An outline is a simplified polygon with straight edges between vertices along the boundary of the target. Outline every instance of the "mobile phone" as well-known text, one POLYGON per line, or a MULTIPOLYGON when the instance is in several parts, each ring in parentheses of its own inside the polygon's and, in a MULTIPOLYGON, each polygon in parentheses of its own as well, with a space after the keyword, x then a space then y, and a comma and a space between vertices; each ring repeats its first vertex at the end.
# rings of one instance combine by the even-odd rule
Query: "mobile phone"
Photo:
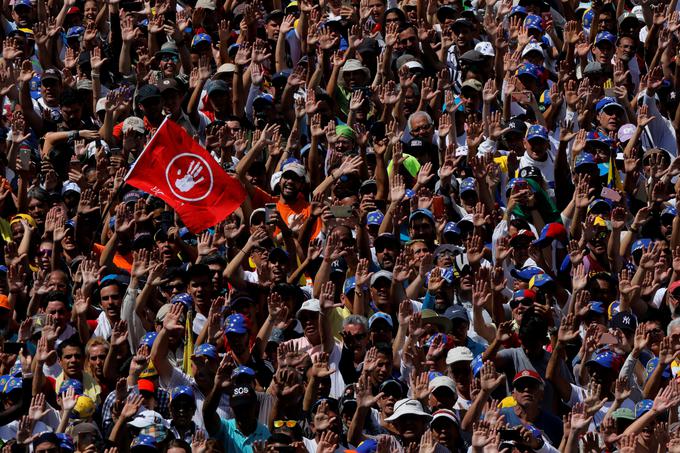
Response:
POLYGON ((25 344, 22 342, 4 342, 3 347, 3 352, 9 354, 19 354, 20 350, 23 348, 25 348, 25 344))
POLYGON ((274 220, 274 213, 277 209, 277 205, 273 203, 267 203, 269 204, 265 204, 265 223, 268 224, 272 223, 274 220))
POLYGON ((598 340, 599 345, 615 345, 620 344, 618 340, 615 336, 608 332, 601 334, 599 341, 598 340))
POLYGON ((19 151, 19 156, 21 169, 24 171, 29 171, 30 169, 30 148, 26 147, 21 147, 19 151))
POLYGON ((352 206, 331 206, 331 211, 334 217, 337 218, 346 218, 351 216, 352 214, 352 206))
POLYGON ((516 181, 514 185, 512 191, 514 193, 518 193, 522 191, 523 190, 528 189, 528 184, 527 182, 522 180, 523 181, 516 181))
POLYGON ((516 102, 522 104, 526 104, 530 103, 531 99, 531 92, 527 91, 523 91, 521 92, 512 93, 511 95, 511 99, 516 102))
POLYGON ((522 441, 522 438, 518 429, 501 429, 500 431, 501 439, 504 441, 513 441, 518 442, 522 441))
POLYGON ((443 216, 445 208, 443 196, 439 195, 433 197, 433 201, 432 205, 433 211, 435 218, 439 218, 443 216))
POLYGON ((614 202, 618 202, 622 199, 620 193, 613 189, 607 187, 603 187, 601 191, 601 196, 614 202))
POLYGON ((38 313, 32 317, 33 321, 33 326, 36 327, 42 327, 46 325, 46 314, 44 313, 38 313))

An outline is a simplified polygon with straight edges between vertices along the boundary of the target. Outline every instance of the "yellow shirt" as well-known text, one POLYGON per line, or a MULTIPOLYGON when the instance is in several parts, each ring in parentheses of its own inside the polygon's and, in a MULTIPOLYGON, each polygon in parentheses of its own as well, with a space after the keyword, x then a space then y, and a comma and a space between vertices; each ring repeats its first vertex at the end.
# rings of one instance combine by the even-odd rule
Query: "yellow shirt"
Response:
MULTIPOLYGON (((83 381, 84 395, 92 399, 97 406, 101 403, 100 399, 101 389, 95 379, 87 372, 83 371, 83 381)), ((56 383, 55 388, 57 392, 58 392, 65 378, 63 371, 56 379, 56 383)))

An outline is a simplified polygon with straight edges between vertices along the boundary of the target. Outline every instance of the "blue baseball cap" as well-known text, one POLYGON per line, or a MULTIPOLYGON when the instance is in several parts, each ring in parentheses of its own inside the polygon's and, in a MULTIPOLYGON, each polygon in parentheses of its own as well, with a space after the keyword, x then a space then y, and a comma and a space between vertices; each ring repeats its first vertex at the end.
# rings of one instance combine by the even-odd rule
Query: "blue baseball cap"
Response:
POLYGON ((543 269, 535 266, 527 266, 520 269, 512 269, 510 273, 514 278, 528 282, 536 275, 544 273, 543 269))
POLYGON ((523 178, 519 177, 517 178, 513 178, 509 181, 508 182, 506 188, 506 194, 510 194, 515 185, 519 183, 526 183, 529 189, 533 191, 533 187, 528 183, 526 178, 523 178))
POLYGON ((7 382, 4 387, 3 392, 4 394, 8 394, 16 390, 21 390, 22 388, 22 379, 15 377, 11 377, 7 382))
POLYGON ((609 213, 612 208, 612 203, 610 200, 602 198, 596 198, 588 205, 587 212, 595 214, 605 213, 609 213))
POLYGON ((255 377, 256 373, 253 369, 247 366, 240 365, 233 370, 231 376, 233 378, 243 375, 246 375, 251 377, 255 377))
POLYGON ((178 386, 172 389, 171 396, 171 402, 175 400, 178 397, 183 395, 188 397, 192 399, 193 400, 195 399, 195 395, 193 389, 189 386, 184 385, 182 386, 178 386))
POLYGON ((409 218, 409 223, 417 217, 420 216, 424 216, 431 220, 434 224, 435 221, 433 213, 429 210, 424 208, 414 210, 410 215, 409 218))
POLYGON ((541 71, 539 67, 534 64, 525 62, 526 63, 521 63, 518 67, 517 72, 517 76, 528 75, 536 79, 539 79, 541 71))
POLYGON ((652 244, 652 240, 648 238, 642 238, 637 240, 632 244, 631 249, 631 254, 633 254, 636 252, 648 247, 652 244))
POLYGON ((344 283, 343 286, 343 294, 348 295, 348 293, 354 290, 356 286, 356 281, 355 276, 350 276, 352 277, 347 278, 344 283))
POLYGON ((529 289, 536 287, 541 288, 547 285, 554 284, 554 280, 546 273, 539 273, 532 277, 529 283, 529 289))
POLYGON ((193 304, 193 298, 187 293, 179 293, 181 294, 177 294, 170 299, 170 303, 172 304, 181 303, 187 308, 187 310, 191 309, 191 308, 193 304))
POLYGON ((144 335, 140 341, 140 346, 145 345, 151 348, 158 334, 158 333, 154 331, 152 332, 148 332, 144 335))
POLYGON ((66 34, 66 39, 74 38, 78 38, 85 33, 85 28, 82 26, 74 26, 69 28, 66 34))
POLYGON ((603 302, 599 301, 591 301, 589 305, 589 311, 599 314, 604 314, 606 310, 604 305, 603 302))
POLYGON ((0 376, 0 392, 4 391, 4 389, 7 383, 12 376, 8 375, 4 375, 0 376))
POLYGON ((9 372, 9 376, 14 377, 20 377, 22 374, 22 367, 20 362, 16 362, 11 368, 9 372))
POLYGON ((204 33, 197 33, 192 39, 191 46, 192 48, 203 42, 208 42, 206 43, 212 44, 212 40, 210 36, 208 34, 204 33))
POLYGON ((16 9, 19 6, 25 6, 31 8, 32 8, 32 5, 30 0, 15 0, 14 3, 13 7, 16 9))
POLYGON ((131 444, 131 450, 140 447, 144 448, 145 447, 156 449, 157 447, 155 439, 153 436, 141 434, 141 435, 136 436, 133 440, 131 444))
POLYGON ((671 219, 677 216, 677 211, 675 207, 673 206, 666 206, 661 213, 661 218, 666 217, 671 217, 671 219))
POLYGON ((444 228, 443 233, 444 235, 448 233, 458 235, 462 234, 460 229, 457 225, 456 222, 450 221, 451 222, 447 222, 444 228))
POLYGON ((59 445, 61 449, 62 453, 71 452, 75 451, 75 446, 73 440, 71 436, 65 433, 56 433, 56 435, 59 440, 59 445))
POLYGON ((415 197, 415 191, 414 191, 411 189, 406 189, 405 194, 405 198, 407 199, 411 199, 414 195, 415 197))
POLYGON ((380 226, 384 219, 384 214, 379 210, 374 210, 376 211, 369 212, 367 215, 367 225, 371 225, 380 226))
MULTIPOLYGON (((446 344, 448 342, 448 338, 446 334, 439 333, 435 333, 437 334, 432 335, 428 338, 424 344, 424 346, 429 348, 432 344, 437 338, 441 338, 442 344, 446 344)), ((438 376, 430 377, 430 381, 432 379, 438 376)))
POLYGON ((272 95, 268 93, 262 93, 256 97, 253 101, 253 107, 258 110, 265 107, 269 106, 274 105, 274 99, 272 95))
POLYGON ((237 313, 229 316, 226 320, 225 325, 226 323, 225 333, 245 334, 248 332, 247 323, 245 317, 241 314, 237 313))
POLYGON ((208 357, 213 359, 217 359, 218 357, 217 351, 215 346, 211 344, 207 343, 203 343, 194 349, 194 356, 203 356, 208 357))
POLYGON ((531 126, 527 129, 526 138, 528 140, 539 138, 548 141, 548 132, 546 128, 541 125, 536 124, 531 126))
POLYGON ((598 113, 605 108, 610 106, 614 106, 617 107, 623 111, 624 109, 622 105, 613 97, 605 97, 596 103, 596 112, 599 112, 598 113))
POLYGON ((616 36, 608 31, 601 31, 596 35, 594 43, 596 47, 597 46, 601 43, 603 42, 607 42, 613 46, 615 45, 616 41, 616 36))
POLYGON ((382 312, 376 312, 369 318, 368 322, 369 330, 370 330, 372 326, 376 321, 381 320, 387 322, 387 324, 391 327, 389 328, 393 328, 393 321, 390 315, 386 313, 382 312))
POLYGON ((76 395, 84 395, 84 389, 83 384, 79 381, 75 379, 66 379, 62 384, 59 390, 60 395, 66 392, 69 388, 73 388, 76 395))
POLYGON ((651 410, 653 406, 653 400, 649 399, 645 399, 640 401, 635 405, 635 418, 639 418, 640 417, 651 410))
POLYGON ((477 190, 476 183, 475 179, 473 177, 469 177, 462 180, 459 187, 459 194, 462 195, 463 193, 471 191, 476 193, 477 190))
POLYGON ((597 165, 594 160, 592 154, 585 152, 581 152, 577 157, 575 163, 575 168, 577 169, 584 166, 588 165, 589 166, 596 167, 597 165))
POLYGON ((586 362, 586 365, 593 365, 593 364, 601 366, 605 368, 612 369, 618 373, 618 368, 621 363, 616 363, 618 362, 619 356, 613 352, 606 349, 602 349, 594 353, 591 359, 586 362))
POLYGON ((378 445, 376 440, 372 439, 367 439, 362 442, 358 445, 354 451, 356 451, 356 453, 375 453, 377 450, 378 445))
POLYGON ((532 14, 528 14, 524 21, 524 28, 529 29, 536 29, 542 33, 544 31, 543 26, 543 21, 542 17, 532 14))
POLYGON ((518 5, 513 7, 512 7, 510 12, 507 17, 511 17, 514 15, 521 15, 526 16, 528 13, 525 7, 523 6, 518 5))

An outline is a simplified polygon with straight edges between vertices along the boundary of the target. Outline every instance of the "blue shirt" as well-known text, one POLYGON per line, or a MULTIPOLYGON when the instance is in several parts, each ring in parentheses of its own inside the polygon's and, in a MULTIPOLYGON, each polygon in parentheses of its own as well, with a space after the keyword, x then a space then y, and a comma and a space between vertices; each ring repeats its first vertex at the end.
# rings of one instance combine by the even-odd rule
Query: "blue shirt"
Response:
POLYGON ((247 436, 240 432, 235 419, 221 419, 220 424, 220 428, 215 438, 223 444, 225 453, 253 453, 252 445, 256 441, 266 441, 270 436, 270 432, 266 426, 258 422, 255 431, 247 436))

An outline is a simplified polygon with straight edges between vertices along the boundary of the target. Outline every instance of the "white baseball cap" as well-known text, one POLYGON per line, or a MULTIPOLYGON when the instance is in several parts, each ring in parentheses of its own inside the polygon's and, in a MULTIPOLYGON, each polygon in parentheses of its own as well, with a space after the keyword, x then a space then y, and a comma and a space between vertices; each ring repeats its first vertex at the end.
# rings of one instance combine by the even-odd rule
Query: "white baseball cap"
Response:
POLYGON ((296 317, 299 317, 302 311, 308 311, 318 313, 321 311, 320 308, 320 303, 319 299, 316 299, 312 298, 314 299, 309 299, 302 304, 300 309, 296 312, 296 317))
POLYGON ((445 376, 437 376, 429 382, 428 389, 432 392, 436 390, 441 388, 445 388, 449 390, 457 397, 457 393, 455 383, 451 377, 445 376))
POLYGON ((543 49, 539 43, 535 42, 529 42, 525 47, 522 52, 522 56, 526 56, 529 52, 535 51, 540 52, 543 58, 545 58, 545 53, 543 49))
POLYGON ((469 348, 461 346, 452 348, 448 351, 446 359, 446 364, 449 365, 459 362, 464 361, 471 361, 475 358, 473 354, 469 348))
POLYGON ((478 43, 475 46, 474 50, 475 50, 485 56, 492 57, 496 56, 495 55, 495 51, 492 44, 490 42, 486 41, 482 41, 478 43))

